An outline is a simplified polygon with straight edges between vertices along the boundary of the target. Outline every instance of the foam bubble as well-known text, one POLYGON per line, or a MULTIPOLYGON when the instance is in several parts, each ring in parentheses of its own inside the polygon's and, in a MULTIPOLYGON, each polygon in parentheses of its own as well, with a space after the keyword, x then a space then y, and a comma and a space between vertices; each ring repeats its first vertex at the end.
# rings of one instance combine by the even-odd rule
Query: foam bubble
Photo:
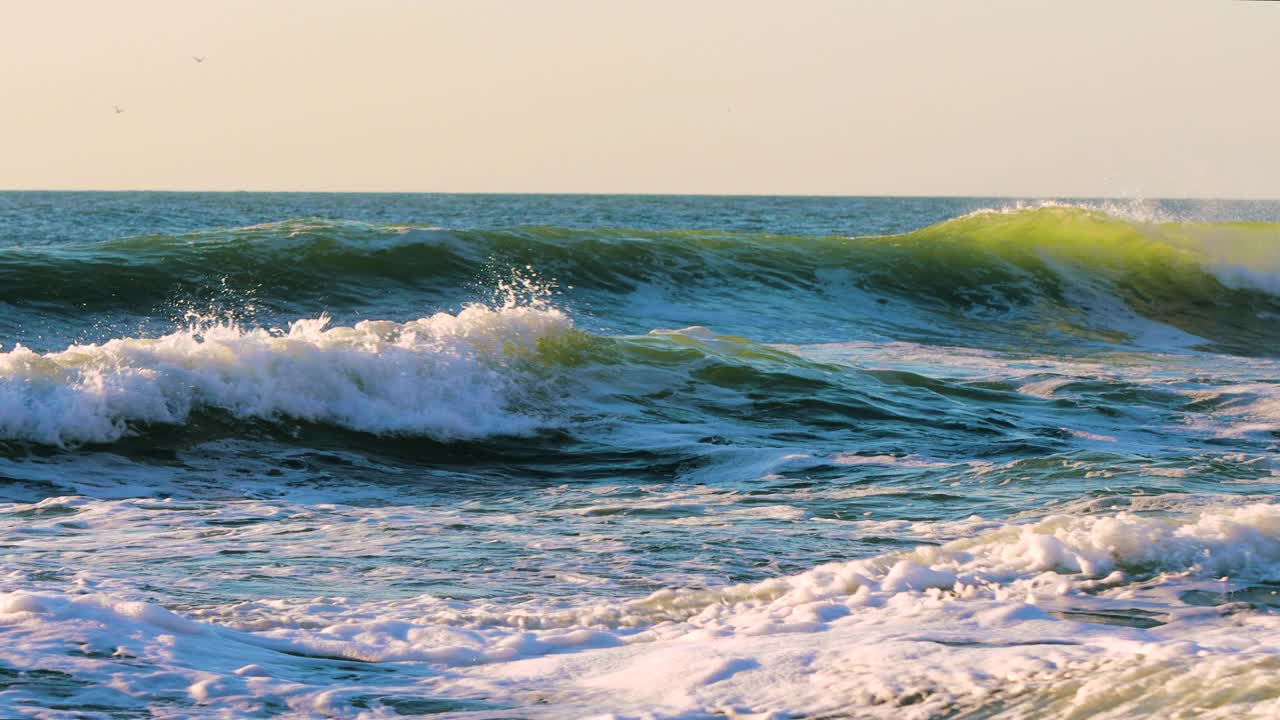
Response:
MULTIPOLYGON (((1266 501, 1222 506, 1188 506, 1158 517, 1121 513, 1052 516, 1027 524, 997 525, 949 543, 814 568, 804 573, 714 590, 660 592, 636 601, 454 600, 425 596, 377 601, 336 598, 264 599, 175 612, 125 595, 19 591, 0 594, 0 660, 16 668, 66 674, 82 684, 64 690, 77 700, 130 710, 158 698, 216 712, 251 714, 284 703, 302 717, 355 716, 374 698, 437 696, 442 707, 478 696, 498 708, 528 707, 534 697, 546 717, 608 714, 664 716, 830 714, 886 717, 918 712, 920 717, 1013 707, 1041 717, 1199 712, 1208 717, 1264 717, 1280 708, 1273 670, 1280 653, 1280 622, 1267 612, 1248 612, 1228 595, 1280 578, 1280 507, 1266 501), (1222 595, 1221 601, 1183 602, 1188 594, 1222 595), (333 683, 335 667, 344 674, 340 688, 333 683), (1223 682, 1241 692, 1223 695, 1223 682)), ((23 685, 7 701, 40 689, 23 685)))
POLYGON ((455 314, 441 313, 404 323, 370 319, 349 327, 331 326, 327 317, 297 320, 284 332, 224 323, 192 327, 157 338, 120 338, 98 345, 74 345, 61 352, 40 354, 21 346, 0 355, 0 437, 58 445, 117 441, 143 423, 184 423, 194 411, 217 409, 242 418, 274 419, 282 416, 307 421, 329 423, 363 432, 423 435, 443 440, 530 432, 542 422, 530 411, 515 407, 529 391, 531 379, 521 362, 537 358, 541 343, 573 333, 570 318, 555 308, 470 306, 455 314))

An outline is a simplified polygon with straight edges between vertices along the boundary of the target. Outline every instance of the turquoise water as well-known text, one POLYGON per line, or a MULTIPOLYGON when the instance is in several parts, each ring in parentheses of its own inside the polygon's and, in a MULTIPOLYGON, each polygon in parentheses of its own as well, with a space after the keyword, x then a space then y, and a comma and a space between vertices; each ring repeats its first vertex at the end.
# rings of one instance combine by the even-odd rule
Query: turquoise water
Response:
POLYGON ((1274 505, 1280 425, 1280 203, 1043 201, 981 199, 85 193, 0 193, 0 635, 0 713, 6 717, 393 716, 855 717, 878 714, 1051 716, 1148 711, 1267 715, 1280 697, 1273 591, 1280 581, 1280 515, 1274 505), (1238 694, 1195 683, 1170 691, 1168 679, 1195 666, 1241 677, 1238 694), (1081 679, 1114 666, 1142 670, 1081 679))

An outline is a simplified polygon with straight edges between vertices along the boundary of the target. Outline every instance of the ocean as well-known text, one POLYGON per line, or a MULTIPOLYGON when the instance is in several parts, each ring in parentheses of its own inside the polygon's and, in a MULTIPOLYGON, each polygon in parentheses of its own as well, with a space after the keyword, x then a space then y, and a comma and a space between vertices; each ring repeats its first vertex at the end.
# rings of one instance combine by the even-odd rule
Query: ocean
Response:
POLYGON ((1280 202, 750 197, 0 192, 0 718, 968 718, 1275 717, 1280 707, 1280 202))

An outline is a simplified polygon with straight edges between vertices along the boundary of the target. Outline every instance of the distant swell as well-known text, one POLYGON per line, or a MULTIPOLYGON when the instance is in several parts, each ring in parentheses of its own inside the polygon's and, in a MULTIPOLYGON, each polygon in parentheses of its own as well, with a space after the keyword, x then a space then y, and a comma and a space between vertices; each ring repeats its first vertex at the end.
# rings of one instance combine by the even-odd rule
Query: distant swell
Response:
POLYGON ((1280 340, 1275 318, 1280 316, 1280 223, 1159 223, 1131 221, 1084 208, 1054 206, 1005 212, 977 212, 903 235, 853 238, 774 235, 709 231, 575 230, 550 227, 456 230, 308 219, 177 236, 134 237, 89 244, 0 250, 0 304, 47 314, 76 317, 85 307, 153 314, 180 301, 206 301, 228 291, 234 302, 251 302, 296 316, 327 308, 369 307, 398 292, 408 302, 450 305, 477 297, 495 278, 526 267, 580 295, 606 304, 626 301, 627 294, 650 286, 680 292, 709 287, 732 295, 774 293, 779 314, 788 314, 787 300, 797 293, 821 293, 838 284, 881 302, 905 302, 935 326, 977 314, 989 325, 992 312, 1025 325, 1016 332, 1063 330, 1116 339, 1132 333, 1133 318, 1161 323, 1234 352, 1253 353, 1280 340))

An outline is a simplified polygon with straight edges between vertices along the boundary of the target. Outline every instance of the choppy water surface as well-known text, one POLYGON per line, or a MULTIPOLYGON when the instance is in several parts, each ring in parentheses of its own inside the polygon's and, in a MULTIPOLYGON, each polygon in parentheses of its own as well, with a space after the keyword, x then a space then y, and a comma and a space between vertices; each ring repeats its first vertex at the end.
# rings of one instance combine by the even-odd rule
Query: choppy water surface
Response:
POLYGON ((1280 508, 1271 502, 1280 479, 1280 204, 1132 203, 917 199, 7 193, 0 208, 0 717, 864 717, 1270 717, 1280 712, 1280 508))

